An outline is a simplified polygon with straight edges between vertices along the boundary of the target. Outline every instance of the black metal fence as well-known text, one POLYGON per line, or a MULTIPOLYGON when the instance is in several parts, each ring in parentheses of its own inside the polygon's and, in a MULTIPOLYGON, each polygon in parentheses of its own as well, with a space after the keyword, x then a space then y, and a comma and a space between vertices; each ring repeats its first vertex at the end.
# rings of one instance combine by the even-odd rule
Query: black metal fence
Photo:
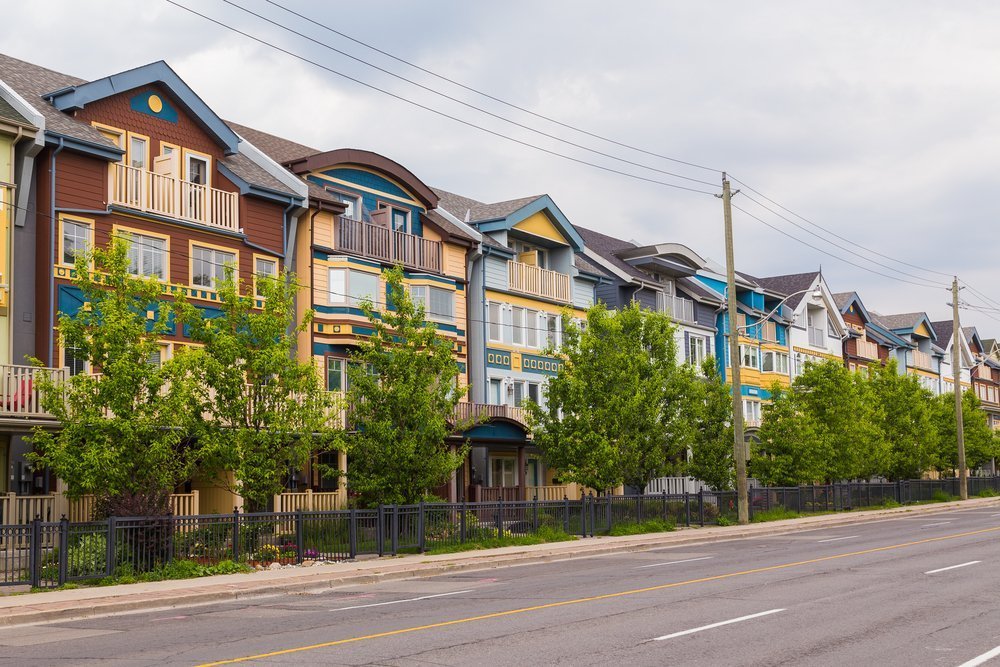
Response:
MULTIPOLYGON (((508 502, 451 503, 381 506, 376 509, 276 513, 116 518, 82 523, 46 522, 38 518, 26 525, 0 526, 0 585, 54 587, 64 583, 153 572, 175 561, 184 560, 207 566, 228 560, 262 566, 297 564, 310 560, 343 561, 363 554, 382 555, 414 552, 537 533, 545 528, 585 537, 613 532, 615 527, 655 520, 685 526, 737 522, 735 492, 703 490, 697 493, 620 496, 589 496, 580 500, 508 502)), ((750 489, 750 517, 775 510, 799 513, 834 512, 895 503, 903 504, 935 499, 935 494, 958 495, 958 479, 900 481, 892 483, 855 483, 750 489)), ((1000 477, 969 478, 970 496, 989 490, 1000 492, 1000 477)))

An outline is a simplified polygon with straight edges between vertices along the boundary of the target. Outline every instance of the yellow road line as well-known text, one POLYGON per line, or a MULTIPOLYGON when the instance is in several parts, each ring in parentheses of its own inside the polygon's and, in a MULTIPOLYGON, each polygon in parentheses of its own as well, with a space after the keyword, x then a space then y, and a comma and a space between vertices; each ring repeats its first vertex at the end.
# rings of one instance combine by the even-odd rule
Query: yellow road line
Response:
POLYGON ((695 584, 772 571, 850 557, 898 549, 918 545, 1000 531, 1000 526, 862 550, 777 565, 763 567, 677 582, 532 606, 412 627, 280 650, 266 653, 206 663, 198 667, 212 667, 268 658, 398 635, 509 616, 529 612, 633 595, 695 584))

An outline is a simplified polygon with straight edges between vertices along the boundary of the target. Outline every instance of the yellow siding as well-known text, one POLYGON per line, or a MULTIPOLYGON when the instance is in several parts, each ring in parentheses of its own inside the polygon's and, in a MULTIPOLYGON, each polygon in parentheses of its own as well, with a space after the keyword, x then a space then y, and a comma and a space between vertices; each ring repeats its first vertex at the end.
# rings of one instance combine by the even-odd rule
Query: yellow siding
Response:
POLYGON ((333 235, 334 215, 328 212, 320 212, 315 218, 313 223, 315 226, 313 231, 315 244, 323 247, 333 248, 333 235))
POLYGON ((225 474, 224 478, 218 478, 210 480, 194 480, 191 485, 192 489, 199 491, 199 511, 203 514, 225 514, 232 513, 235 507, 243 508, 243 499, 229 490, 226 486, 233 487, 235 480, 234 474, 230 472, 225 474))
POLYGON ((914 334, 929 338, 931 337, 930 333, 927 327, 924 323, 920 323, 914 330, 914 334))
POLYGON ((544 212, 540 211, 520 222, 515 225, 514 228, 537 236, 551 240, 567 246, 566 240, 563 236, 557 229, 548 216, 544 212))

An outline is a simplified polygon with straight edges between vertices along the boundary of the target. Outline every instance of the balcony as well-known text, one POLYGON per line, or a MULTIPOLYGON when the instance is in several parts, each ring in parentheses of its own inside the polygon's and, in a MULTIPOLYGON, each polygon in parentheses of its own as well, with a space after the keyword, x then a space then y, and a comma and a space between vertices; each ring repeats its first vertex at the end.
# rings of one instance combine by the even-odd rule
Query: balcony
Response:
POLYGON ((879 358, 878 353, 878 344, 863 338, 857 340, 856 352, 858 357, 871 360, 876 360, 879 358))
POLYGON ((17 365, 0 365, 0 418, 53 419, 55 418, 41 406, 42 393, 40 385, 43 377, 47 377, 58 383, 66 382, 67 368, 59 369, 17 365))
POLYGON ((462 402, 455 405, 455 420, 466 421, 474 418, 477 422, 497 419, 504 419, 515 422, 527 428, 526 409, 519 407, 504 405, 462 402))
POLYGON ((231 232, 239 232, 239 195, 235 192, 229 192, 122 164, 112 164, 109 200, 111 204, 231 232))
POLYGON ((516 292, 567 303, 572 300, 570 279, 568 275, 515 261, 508 261, 509 289, 516 292))
POLYGON ((334 249, 352 253, 391 264, 401 264, 408 268, 437 273, 442 272, 442 243, 376 224, 340 217, 335 224, 333 239, 334 249))
POLYGON ((932 370, 931 363, 931 359, 929 354, 915 350, 908 351, 907 364, 911 367, 927 370, 932 370))
POLYGON ((695 313, 694 304, 692 300, 676 296, 664 296, 664 310, 673 320, 683 322, 695 322, 695 313))

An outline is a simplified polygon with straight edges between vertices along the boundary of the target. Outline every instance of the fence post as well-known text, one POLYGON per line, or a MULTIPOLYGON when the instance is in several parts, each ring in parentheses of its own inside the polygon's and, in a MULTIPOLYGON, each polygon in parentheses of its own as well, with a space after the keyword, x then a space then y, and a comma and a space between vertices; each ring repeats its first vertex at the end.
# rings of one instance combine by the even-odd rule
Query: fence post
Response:
POLYGON ((423 553, 425 551, 426 541, 425 503, 421 500, 419 504, 418 527, 418 549, 419 553, 423 553))
POLYGON ((503 525, 502 521, 503 513, 503 506, 502 491, 501 495, 498 501, 498 510, 496 514, 495 521, 495 525, 497 532, 498 538, 502 539, 503 535, 503 525))
POLYGON ((29 542, 30 548, 29 555, 29 559, 31 567, 31 586, 37 589, 40 585, 41 557, 40 540, 41 521, 39 515, 36 514, 35 518, 31 522, 31 532, 29 542))
POLYGON ((304 534, 303 513, 301 506, 296 512, 296 518, 295 522, 296 532, 296 541, 297 563, 300 564, 304 561, 304 534))
MULTIPOLYGON (((752 522, 754 514, 754 501, 753 503, 755 489, 752 487, 748 489, 748 494, 747 498, 748 502, 748 520, 752 522)), ((769 494, 765 494, 766 497, 769 494)))
MULTIPOLYGON (((684 493, 685 515, 685 523, 686 527, 690 527, 691 523, 690 498, 690 493, 686 489, 684 493)), ((666 520, 666 517, 663 518, 666 520)))
MULTIPOLYGON (((591 537, 595 536, 596 526, 596 504, 593 492, 591 492, 591 537)), ((611 496, 607 496, 607 509, 609 520, 609 532, 610 530, 610 524, 612 507, 610 500, 611 496)))
POLYGON ((802 486, 797 486, 797 512, 801 515, 803 510, 802 495, 802 486))
POLYGON ((356 508, 351 508, 349 512, 349 558, 353 560, 357 555, 357 512, 356 508))
POLYGON ((109 516, 107 520, 106 551, 106 576, 113 576, 115 567, 116 539, 116 521, 114 516, 109 516))
POLYGON ((587 534, 586 528, 587 518, 587 497, 586 493, 581 494, 580 509, 581 522, 580 526, 581 536, 586 538, 587 534))
POLYGON ((239 507, 235 506, 233 514, 233 537, 232 541, 233 559, 235 562, 239 562, 240 554, 240 528, 239 507))
POLYGON ((536 492, 534 496, 533 505, 533 532, 537 533, 539 528, 538 513, 538 497, 536 492))
POLYGON ((700 524, 703 528, 705 524, 704 505, 704 488, 699 489, 698 496, 699 518, 700 524))
POLYGON ((58 583, 59 587, 66 583, 68 575, 68 545, 69 521, 65 514, 62 514, 59 524, 59 562, 58 583))
POLYGON ((564 492, 564 532, 569 533, 569 502, 568 497, 564 492))
POLYGON ((384 536, 385 514, 385 507, 381 502, 377 508, 377 516, 376 539, 377 553, 379 557, 384 556, 385 544, 384 536))
POLYGON ((897 479, 895 485, 895 499, 897 503, 902 504, 901 484, 901 480, 897 479))
POLYGON ((393 505, 393 509, 391 525, 391 555, 396 556, 398 552, 399 519, 399 509, 398 505, 393 505))
POLYGON ((644 499, 644 495, 638 495, 637 498, 637 519, 640 524, 643 522, 643 513, 644 499))
POLYGON ((467 512, 467 504, 465 500, 463 500, 461 505, 460 528, 460 543, 464 543, 466 540, 466 534, 467 528, 466 524, 467 518, 466 516, 467 512))
POLYGON ((174 540, 175 524, 173 508, 167 514, 168 521, 167 526, 168 530, 167 553, 166 559, 169 564, 173 560, 174 548, 174 540))

